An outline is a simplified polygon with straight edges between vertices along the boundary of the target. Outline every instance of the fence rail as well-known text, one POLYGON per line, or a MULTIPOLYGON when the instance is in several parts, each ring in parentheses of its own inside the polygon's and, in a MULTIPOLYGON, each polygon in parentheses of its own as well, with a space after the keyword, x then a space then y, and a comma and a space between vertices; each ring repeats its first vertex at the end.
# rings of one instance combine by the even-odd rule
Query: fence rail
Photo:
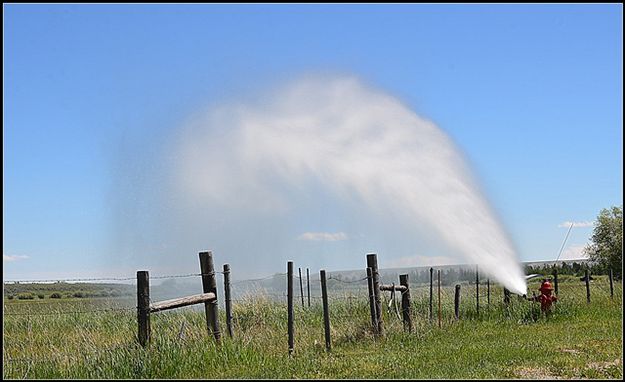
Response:
POLYGON ((196 304, 216 300, 216 297, 214 293, 204 293, 200 294, 184 297, 163 301, 156 303, 150 304, 149 309, 150 313, 153 313, 165 310, 177 308, 196 304))

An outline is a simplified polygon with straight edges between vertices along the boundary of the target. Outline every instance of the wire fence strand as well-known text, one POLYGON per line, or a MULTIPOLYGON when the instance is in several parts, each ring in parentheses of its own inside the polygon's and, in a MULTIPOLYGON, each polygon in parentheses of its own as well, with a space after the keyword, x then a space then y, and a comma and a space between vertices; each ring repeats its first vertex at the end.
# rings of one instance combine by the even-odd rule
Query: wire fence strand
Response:
MULTIPOLYGON (((31 279, 9 280, 4 280, 4 284, 13 284, 48 283, 77 282, 84 281, 125 281, 136 280, 136 276, 130 277, 123 277, 113 276, 111 277, 79 278, 66 278, 44 279, 31 279)), ((214 271, 211 273, 194 273, 184 274, 162 275, 150 275, 150 279, 188 278, 189 277, 199 277, 207 275, 213 275, 217 273, 222 274, 226 272, 220 271, 214 271)), ((230 283, 233 284, 247 282, 254 282, 261 281, 278 276, 286 275, 288 273, 275 273, 261 278, 238 280, 230 283)))

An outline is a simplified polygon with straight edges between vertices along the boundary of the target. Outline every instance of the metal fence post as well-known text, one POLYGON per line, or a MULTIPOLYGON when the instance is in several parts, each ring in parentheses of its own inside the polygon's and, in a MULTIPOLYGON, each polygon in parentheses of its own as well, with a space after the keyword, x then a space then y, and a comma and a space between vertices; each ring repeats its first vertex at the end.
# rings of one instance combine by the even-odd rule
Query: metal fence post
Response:
POLYGON ((558 273, 557 269, 554 269, 554 274, 553 272, 554 278, 555 295, 557 296, 559 295, 558 280, 558 273))
POLYGON ((430 279, 429 298, 429 316, 431 322, 433 318, 433 269, 431 266, 430 271, 430 279))
POLYGON ((587 303, 589 303, 591 302, 590 295, 590 283, 589 285, 590 279, 590 275, 588 270, 585 270, 585 279, 586 289, 587 299, 587 303))
POLYGON ((490 306, 490 280, 491 279, 487 278, 487 305, 490 306))
POLYGON ((441 271, 439 270, 437 270, 438 280, 438 320, 439 328, 443 327, 442 326, 441 319, 442 319, 441 302, 441 271))
POLYGON ((303 283, 301 267, 298 268, 299 272, 299 277, 300 291, 302 308, 306 307, 305 306, 303 290, 303 283))
POLYGON ((287 293, 288 325, 288 347, 289 355, 292 355, 294 348, 294 325, 293 302, 293 262, 288 260, 287 265, 287 293))
POLYGON ((331 349, 330 323, 329 316, 328 301, 326 281, 326 274, 325 270, 320 270, 321 292, 322 292, 323 310, 324 326, 325 336, 326 350, 329 352, 331 349))
POLYGON ((479 316, 479 279, 478 266, 476 265, 476 305, 476 312, 479 316))
POLYGON ((460 297, 460 293, 461 287, 458 283, 455 287, 454 306, 455 316, 456 320, 459 320, 459 313, 460 297))
POLYGON ((311 305, 311 301, 310 286, 309 268, 306 268, 307 280, 307 297, 308 307, 312 306, 311 305))

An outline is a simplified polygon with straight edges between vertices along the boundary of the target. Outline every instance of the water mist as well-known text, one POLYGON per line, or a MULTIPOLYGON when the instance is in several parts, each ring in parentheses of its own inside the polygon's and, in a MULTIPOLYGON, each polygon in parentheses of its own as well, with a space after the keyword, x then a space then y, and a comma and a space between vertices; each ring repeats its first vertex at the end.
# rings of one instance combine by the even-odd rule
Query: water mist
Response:
POLYGON ((235 208, 278 209, 284 205, 279 193, 273 189, 276 179, 296 185, 312 177, 339 198, 356 198, 363 208, 398 216, 397 222, 415 232, 425 227, 433 231, 450 250, 461 255, 470 263, 478 264, 481 272, 495 279, 513 292, 526 294, 526 281, 511 242, 479 188, 463 158, 449 137, 433 123, 418 116, 394 97, 372 88, 353 77, 306 77, 267 94, 259 101, 216 106, 185 130, 180 139, 176 160, 177 185, 188 197, 235 208), (253 193, 257 197, 252 200, 241 196, 242 192, 253 193))

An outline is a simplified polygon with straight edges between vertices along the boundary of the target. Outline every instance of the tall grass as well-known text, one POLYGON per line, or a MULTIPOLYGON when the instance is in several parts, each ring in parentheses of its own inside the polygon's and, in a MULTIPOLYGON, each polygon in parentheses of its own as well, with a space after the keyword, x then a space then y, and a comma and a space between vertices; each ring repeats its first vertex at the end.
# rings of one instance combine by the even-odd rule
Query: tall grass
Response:
MULTIPOLYGON (((438 328, 436 290, 434 302, 434 320, 430 322, 428 288, 412 288, 414 332, 406 334, 393 309, 383 311, 385 337, 376 339, 370 329, 369 308, 366 296, 348 299, 331 291, 330 312, 333 348, 329 354, 325 351, 321 303, 316 297, 311 308, 295 305, 295 354, 289 358, 287 350, 287 315, 285 301, 276 301, 267 297, 249 298, 236 302, 233 310, 235 338, 226 337, 224 311, 219 311, 223 337, 220 346, 208 335, 203 310, 187 308, 152 314, 152 342, 148 348, 141 348, 136 341, 137 323, 133 300, 81 299, 77 300, 7 301, 4 306, 3 351, 3 378, 518 378, 565 377, 622 378, 622 285, 617 283, 614 300, 610 299, 606 278, 597 278, 592 284, 592 304, 586 304, 584 284, 578 280, 563 280, 560 284, 560 299, 552 316, 542 316, 538 305, 513 296, 510 306, 503 305, 501 287, 491 286, 491 305, 486 305, 486 287, 481 285, 480 314, 475 313, 475 286, 463 285, 459 322, 453 318, 453 288, 447 287, 442 294, 442 327, 438 328)), ((529 287, 535 291, 539 286, 535 281, 529 287)))

